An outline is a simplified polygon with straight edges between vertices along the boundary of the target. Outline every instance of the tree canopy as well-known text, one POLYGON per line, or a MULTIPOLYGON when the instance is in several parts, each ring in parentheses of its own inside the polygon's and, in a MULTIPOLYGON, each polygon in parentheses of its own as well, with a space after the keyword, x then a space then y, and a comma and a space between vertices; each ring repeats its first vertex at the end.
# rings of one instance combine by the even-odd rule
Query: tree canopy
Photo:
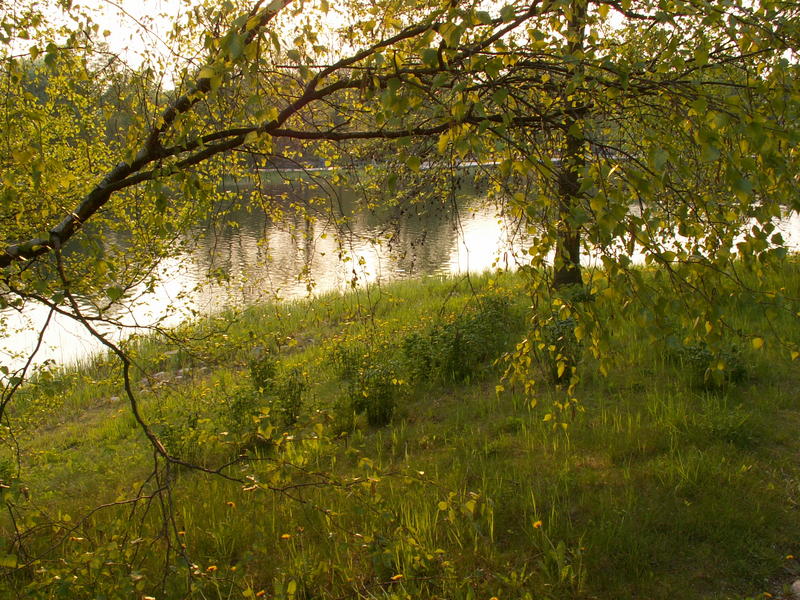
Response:
MULTIPOLYGON (((67 312, 65 289, 94 298, 97 318, 151 271, 152 264, 187 242, 183 232, 213 211, 220 177, 308 152, 336 168, 344 157, 381 157, 391 189, 399 172, 412 176, 443 159, 493 165, 491 194, 526 219, 533 241, 529 250, 532 281, 556 290, 585 285, 589 297, 631 308, 644 323, 713 341, 728 326, 715 298, 726 293, 750 293, 756 301, 774 301, 779 290, 760 290, 744 273, 758 274, 788 252, 775 222, 797 206, 798 10, 793 2, 601 1, 512 2, 502 6, 477 2, 295 2, 283 1, 193 6, 160 41, 172 54, 155 54, 133 69, 103 41, 104 34, 89 10, 64 3, 51 9, 67 23, 61 26, 37 5, 15 2, 3 14, 3 144, 2 265, 8 305, 27 297, 67 312), (114 230, 129 237, 130 248, 116 252, 106 235, 114 230), (643 280, 638 260, 656 268, 658 283, 643 280), (586 277, 581 268, 590 254, 601 269, 586 277)), ((601 330, 584 302, 585 334, 601 353, 601 330)))
MULTIPOLYGON (((95 10, 67 0, 52 3, 10 0, 0 10, 0 309, 13 310, 32 302, 74 319, 103 342, 122 364, 121 385, 135 419, 155 449, 156 496, 169 487, 169 468, 180 466, 234 479, 225 469, 199 464, 170 450, 141 412, 131 373, 135 366, 126 343, 104 333, 131 291, 152 284, 154 268, 196 242, 197 227, 225 221, 223 180, 250 178, 255 170, 290 164, 323 164, 315 193, 323 197, 330 183, 356 186, 368 206, 413 201, 424 194, 445 199, 454 183, 449 175, 458 165, 479 164, 487 196, 523 222, 528 236, 524 266, 534 306, 517 348, 506 357, 506 377, 536 400, 533 354, 550 354, 561 396, 544 418, 565 426, 579 403, 580 347, 603 375, 615 366, 615 329, 630 321, 649 339, 707 348, 714 360, 707 377, 726 377, 725 349, 733 339, 758 350, 769 340, 794 361, 800 346, 777 331, 750 331, 728 312, 734 299, 758 305, 770 323, 786 312, 796 314, 798 301, 769 278, 792 254, 778 227, 780 220, 800 210, 800 82, 799 78, 800 6, 792 0, 511 0, 505 4, 480 0, 240 0, 185 2, 165 33, 132 19, 150 43, 131 54, 114 47, 95 10)), ((34 364, 30 355, 20 368, 3 366, 0 420, 34 364)), ((284 208, 276 198, 261 193, 259 207, 278 220, 284 208)))

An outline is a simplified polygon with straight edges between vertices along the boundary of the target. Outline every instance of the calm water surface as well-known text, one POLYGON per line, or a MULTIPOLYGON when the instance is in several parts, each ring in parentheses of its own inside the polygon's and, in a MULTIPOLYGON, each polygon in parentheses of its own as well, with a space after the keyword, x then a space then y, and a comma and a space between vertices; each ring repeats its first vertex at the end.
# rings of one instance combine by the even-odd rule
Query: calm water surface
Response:
MULTIPOLYGON (((501 215, 499 210, 475 195, 452 205, 425 204, 401 214, 399 208, 391 214, 356 213, 342 226, 321 211, 310 219, 292 213, 280 223, 274 223, 259 212, 235 212, 232 226, 198 229, 193 251, 162 262, 157 272, 158 285, 150 292, 141 291, 125 300, 128 308, 116 317, 127 326, 173 325, 199 314, 209 314, 231 306, 241 306, 267 300, 289 300, 370 283, 378 283, 424 275, 478 273, 494 267, 515 268, 524 239, 519 224, 501 215), (209 283, 210 272, 223 273, 228 281, 209 283)), ((37 364, 49 359, 68 364, 101 348, 74 320, 54 315, 36 359, 37 364)), ((21 314, 8 311, 5 315, 10 331, 0 344, 0 364, 21 365, 12 354, 33 350, 38 336, 31 329, 43 324, 49 310, 30 303, 21 314)), ((122 334, 108 330, 115 338, 122 334)))
MULTIPOLYGON (((117 317, 127 326, 174 325, 194 316, 212 313, 231 306, 242 306, 266 300, 288 300, 369 283, 378 283, 422 275, 479 273, 494 267, 515 268, 524 258, 525 237, 521 226, 476 194, 447 205, 422 204, 406 211, 395 209, 391 214, 357 213, 344 209, 349 219, 345 226, 335 225, 323 210, 309 220, 293 212, 279 224, 268 220, 263 213, 241 211, 233 214, 233 226, 200 228, 194 234, 193 251, 162 262, 158 271, 158 285, 150 292, 142 291, 126 300, 127 309, 117 317), (207 283, 210 271, 225 274, 226 282, 207 283)), ((99 343, 84 332, 81 325, 61 315, 52 321, 36 360, 37 364, 49 359, 67 364, 100 349, 99 343)), ((38 305, 28 305, 22 313, 5 313, 11 331, 0 343, 0 364, 11 366, 22 364, 12 354, 33 350, 37 337, 31 330, 45 321, 48 310, 38 305)), ((780 225, 789 246, 800 251, 800 216, 795 214, 780 225)), ((124 334, 107 330, 114 338, 124 334)), ((588 255, 584 261, 590 265, 594 260, 588 255)))

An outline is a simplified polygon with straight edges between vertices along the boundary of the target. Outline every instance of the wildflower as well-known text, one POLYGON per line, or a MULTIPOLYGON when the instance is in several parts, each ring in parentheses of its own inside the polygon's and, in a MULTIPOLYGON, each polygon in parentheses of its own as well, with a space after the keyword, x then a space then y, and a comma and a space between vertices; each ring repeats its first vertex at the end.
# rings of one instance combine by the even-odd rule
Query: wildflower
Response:
POLYGON ((392 582, 393 581, 397 581, 403 578, 405 576, 402 574, 397 574, 391 577, 392 582))
POLYGON ((231 501, 227 501, 226 504, 228 507, 235 508, 236 506, 235 502, 231 501))
POLYGON ((291 534, 287 533, 285 533, 280 536, 282 540, 287 540, 291 538, 291 534))
POLYGON ((533 523, 533 527, 536 529, 538 529, 542 527, 543 523, 541 520, 538 520, 533 523))
POLYGON ((785 557, 786 560, 794 560, 795 558, 795 556, 791 554, 790 554, 785 557))
POLYGON ((211 572, 217 571, 218 569, 219 568, 215 565, 209 565, 211 566, 207 567, 206 571, 211 572))
POLYGON ((261 597, 265 596, 266 593, 263 589, 256 593, 256 597, 261 597))

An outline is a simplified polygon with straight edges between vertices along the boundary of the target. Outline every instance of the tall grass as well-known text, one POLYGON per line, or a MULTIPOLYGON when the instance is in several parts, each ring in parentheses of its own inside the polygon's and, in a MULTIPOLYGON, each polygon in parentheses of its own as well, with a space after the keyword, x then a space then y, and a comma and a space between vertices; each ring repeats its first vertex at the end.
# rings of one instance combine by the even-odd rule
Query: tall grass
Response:
MULTIPOLYGON (((688 362, 641 338, 635 324, 618 324, 615 369, 606 378, 586 373, 575 391, 584 407, 563 431, 544 419, 548 407, 565 393, 542 376, 535 407, 519 389, 497 390, 504 363, 494 361, 526 333, 529 301, 522 275, 486 275, 465 280, 432 279, 283 305, 263 306, 186 325, 173 333, 182 345, 154 337, 131 341, 128 349, 145 371, 137 375, 143 412, 170 451, 211 469, 242 454, 247 458, 225 472, 245 484, 186 469, 171 471, 171 493, 165 503, 111 506, 80 520, 93 507, 131 497, 137 488, 153 491, 151 452, 118 395, 119 369, 104 357, 78 371, 59 373, 26 389, 14 416, 37 426, 20 437, 25 479, 12 481, 5 497, 25 534, 25 548, 7 543, 0 556, 5 567, 39 553, 44 559, 27 569, 6 569, 0 590, 26 598, 164 597, 223 598, 745 598, 768 592, 777 596, 799 571, 800 540, 797 372, 785 352, 769 343, 759 351, 744 343, 739 352, 746 377, 709 387, 688 362), (380 363, 388 374, 394 410, 380 426, 358 407, 376 399, 368 371, 380 363), (285 419, 285 381, 302 375, 308 383, 295 416, 285 419), (146 373, 165 372, 169 381, 147 385, 146 373), (486 327, 492 306, 503 307, 494 327, 486 327), (266 356, 275 364, 271 371, 253 369, 266 356), (168 539, 174 554, 165 569, 168 539)), ((765 313, 746 304, 730 306, 739 324, 766 328, 765 313)), ((800 339, 798 320, 774 315, 785 339, 800 339)), ((797 267, 792 265, 780 277, 789 297, 800 288, 797 267)), ((15 524, 5 515, 0 524, 9 540, 15 524)))

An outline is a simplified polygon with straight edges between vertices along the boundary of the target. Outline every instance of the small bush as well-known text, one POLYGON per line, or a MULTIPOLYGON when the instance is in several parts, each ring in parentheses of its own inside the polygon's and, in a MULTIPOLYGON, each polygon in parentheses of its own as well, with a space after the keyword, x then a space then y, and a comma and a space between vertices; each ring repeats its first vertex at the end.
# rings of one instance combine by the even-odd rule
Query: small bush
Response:
POLYGON ((412 334, 405 338, 402 345, 405 367, 410 379, 416 382, 441 382, 464 381, 476 372, 480 366, 497 357, 506 349, 513 321, 508 300, 501 297, 483 298, 479 310, 463 313, 450 322, 436 324, 429 331, 412 334))
POLYGON ((753 422, 752 415, 742 405, 728 406, 726 402, 715 401, 713 394, 709 399, 705 407, 695 415, 688 426, 689 433, 694 435, 698 442, 718 441, 741 448, 749 448, 754 447, 759 443, 760 433, 757 424, 753 422))
POLYGON ((668 343, 668 357, 683 368, 690 379, 694 382, 698 382, 707 389, 718 389, 733 383, 743 381, 748 375, 749 369, 742 355, 736 346, 731 346, 713 351, 704 344, 690 345, 679 344, 673 341, 668 343))
POLYGON ((296 366, 289 368, 283 367, 276 357, 268 353, 260 356, 250 361, 250 370, 251 382, 255 392, 255 398, 248 399, 245 394, 242 398, 243 408, 248 410, 250 416, 258 412, 261 407, 266 406, 271 409, 272 414, 279 416, 285 425, 293 425, 298 421, 303 405, 303 399, 309 387, 305 374, 301 368, 296 366))
POLYGON ((399 385, 396 369, 377 352, 371 352, 362 344, 338 344, 330 353, 329 360, 338 379, 347 385, 335 408, 336 427, 340 432, 350 430, 354 425, 354 414, 365 414, 369 424, 377 427, 386 425, 390 422, 397 404, 399 385))
POLYGON ((303 405, 303 398, 309 387, 305 374, 300 367, 292 367, 280 376, 274 384, 274 394, 273 405, 277 413, 281 415, 283 420, 286 425, 292 425, 296 423, 300 415, 303 405))
POLYGON ((360 372, 364 366, 369 353, 366 347, 360 344, 336 344, 328 355, 328 361, 331 365, 336 378, 342 381, 353 383, 358 380, 360 372))
POLYGON ((366 415, 367 421, 371 426, 378 427, 388 425, 396 408, 398 387, 397 380, 393 373, 391 368, 381 364, 368 368, 363 371, 360 379, 358 388, 353 395, 353 407, 356 413, 366 415))
POLYGON ((250 361, 250 377, 254 388, 264 394, 269 394, 273 389, 278 369, 278 361, 271 353, 263 353, 250 361))

